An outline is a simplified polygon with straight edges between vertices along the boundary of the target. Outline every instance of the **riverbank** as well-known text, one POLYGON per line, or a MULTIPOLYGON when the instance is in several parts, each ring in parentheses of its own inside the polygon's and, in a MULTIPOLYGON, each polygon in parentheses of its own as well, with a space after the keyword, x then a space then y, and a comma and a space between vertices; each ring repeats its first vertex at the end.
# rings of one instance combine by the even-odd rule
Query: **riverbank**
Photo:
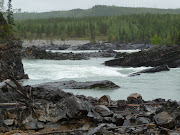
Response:
POLYGON ((154 46, 154 45, 148 44, 144 44, 142 43, 138 44, 134 44, 128 43, 130 44, 124 44, 120 42, 104 42, 100 41, 96 43, 90 43, 90 41, 88 40, 70 40, 66 41, 56 40, 51 43, 50 41, 42 40, 32 40, 31 42, 26 40, 24 40, 23 43, 23 48, 25 48, 35 46, 42 49, 47 50, 67 50, 65 49, 72 50, 134 50, 139 49, 141 50, 148 49, 154 46))
POLYGON ((118 101, 111 100, 111 97, 107 96, 103 96, 100 98, 86 97, 82 95, 74 95, 71 93, 67 93, 55 86, 51 85, 47 84, 32 86, 21 87, 21 91, 24 91, 23 94, 19 94, 13 90, 7 87, 1 88, 0 92, 3 96, 0 97, 1 102, 0 106, 3 110, 1 108, 0 126, 1 134, 9 132, 9 134, 19 133, 23 135, 28 134, 35 135, 48 134, 46 133, 53 134, 57 133, 60 134, 77 134, 81 135, 85 134, 89 135, 98 134, 105 134, 109 135, 114 134, 176 134, 180 134, 180 103, 176 101, 161 99, 157 99, 149 101, 144 101, 142 96, 136 93, 128 96, 126 100, 116 100, 118 101), (10 103, 8 104, 2 104, 4 103, 10 103))

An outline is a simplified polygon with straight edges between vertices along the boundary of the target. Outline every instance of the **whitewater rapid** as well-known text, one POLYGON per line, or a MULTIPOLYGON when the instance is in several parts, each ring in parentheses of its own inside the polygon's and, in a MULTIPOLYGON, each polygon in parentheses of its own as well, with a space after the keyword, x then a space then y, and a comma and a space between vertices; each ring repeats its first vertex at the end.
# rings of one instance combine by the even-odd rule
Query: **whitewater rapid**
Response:
POLYGON ((47 82, 67 80, 87 81, 109 80, 115 83, 121 87, 120 89, 112 90, 63 90, 71 93, 77 94, 96 97, 100 97, 103 95, 110 95, 112 99, 116 100, 121 99, 126 99, 129 94, 134 93, 140 93, 143 97, 143 98, 147 100, 151 100, 157 98, 173 99, 180 101, 180 68, 172 69, 168 72, 162 72, 151 74, 143 74, 139 76, 131 77, 127 76, 131 73, 135 72, 140 71, 148 67, 131 68, 133 67, 128 68, 116 67, 108 67, 103 64, 106 60, 109 60, 113 58, 92 58, 89 60, 75 60, 77 61, 69 60, 33 60, 23 59, 24 69, 25 67, 25 72, 29 75, 30 79, 23 82, 23 85, 32 85, 47 82))

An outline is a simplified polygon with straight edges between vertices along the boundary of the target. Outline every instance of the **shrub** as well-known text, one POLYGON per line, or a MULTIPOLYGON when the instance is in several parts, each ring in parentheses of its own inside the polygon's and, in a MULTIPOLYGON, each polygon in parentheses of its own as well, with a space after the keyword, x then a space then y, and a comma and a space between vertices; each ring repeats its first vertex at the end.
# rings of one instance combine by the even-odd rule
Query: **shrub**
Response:
POLYGON ((164 43, 163 42, 162 38, 157 36, 156 34, 152 39, 151 37, 151 44, 159 45, 164 43))

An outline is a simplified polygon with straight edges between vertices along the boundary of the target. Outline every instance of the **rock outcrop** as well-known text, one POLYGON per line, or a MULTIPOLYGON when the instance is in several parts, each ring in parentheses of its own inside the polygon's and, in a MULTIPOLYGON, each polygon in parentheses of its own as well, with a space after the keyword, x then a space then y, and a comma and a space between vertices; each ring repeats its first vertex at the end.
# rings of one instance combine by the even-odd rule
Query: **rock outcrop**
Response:
POLYGON ((107 61, 105 63, 106 66, 129 66, 134 67, 147 66, 151 66, 153 67, 162 65, 166 65, 171 68, 173 68, 180 67, 180 45, 174 45, 172 46, 167 47, 161 46, 155 47, 149 50, 133 53, 130 54, 120 55, 122 57, 117 58, 113 60, 107 61))
POLYGON ((4 19, 1 13, 0 14, 0 77, 6 79, 11 75, 15 77, 17 79, 22 79, 24 74, 23 63, 22 65, 21 58, 22 44, 20 40, 15 37, 13 32, 11 32, 11 30, 4 19))
POLYGON ((163 65, 159 66, 147 69, 137 72, 131 74, 128 76, 134 76, 139 75, 143 73, 154 73, 164 71, 170 71, 170 68, 166 65, 163 65))

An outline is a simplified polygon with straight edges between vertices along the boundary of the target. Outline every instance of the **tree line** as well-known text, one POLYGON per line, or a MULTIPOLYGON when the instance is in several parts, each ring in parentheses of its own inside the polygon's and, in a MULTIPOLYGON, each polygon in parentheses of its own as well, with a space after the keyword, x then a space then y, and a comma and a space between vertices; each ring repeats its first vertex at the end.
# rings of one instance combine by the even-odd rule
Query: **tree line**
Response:
POLYGON ((164 14, 163 15, 159 14, 142 14, 140 15, 131 15, 113 16, 95 17, 91 17, 73 18, 75 17, 67 18, 50 18, 46 19, 26 20, 20 20, 16 21, 16 30, 22 38, 31 40, 34 39, 47 39, 51 40, 58 39, 64 40, 69 39, 90 39, 93 43, 97 40, 114 42, 119 41, 123 43, 136 43, 140 42, 147 43, 161 44, 165 43, 169 45, 170 44, 177 43, 180 39, 180 15, 164 14))
POLYGON ((119 16, 124 15, 141 14, 176 14, 180 14, 180 9, 166 9, 148 8, 141 8, 125 7, 109 6, 101 5, 97 5, 89 9, 76 9, 65 11, 59 11, 43 12, 39 13, 35 12, 27 12, 15 13, 14 16, 15 20, 19 20, 36 19, 43 19, 47 18, 70 17, 80 17, 104 16, 119 16))

